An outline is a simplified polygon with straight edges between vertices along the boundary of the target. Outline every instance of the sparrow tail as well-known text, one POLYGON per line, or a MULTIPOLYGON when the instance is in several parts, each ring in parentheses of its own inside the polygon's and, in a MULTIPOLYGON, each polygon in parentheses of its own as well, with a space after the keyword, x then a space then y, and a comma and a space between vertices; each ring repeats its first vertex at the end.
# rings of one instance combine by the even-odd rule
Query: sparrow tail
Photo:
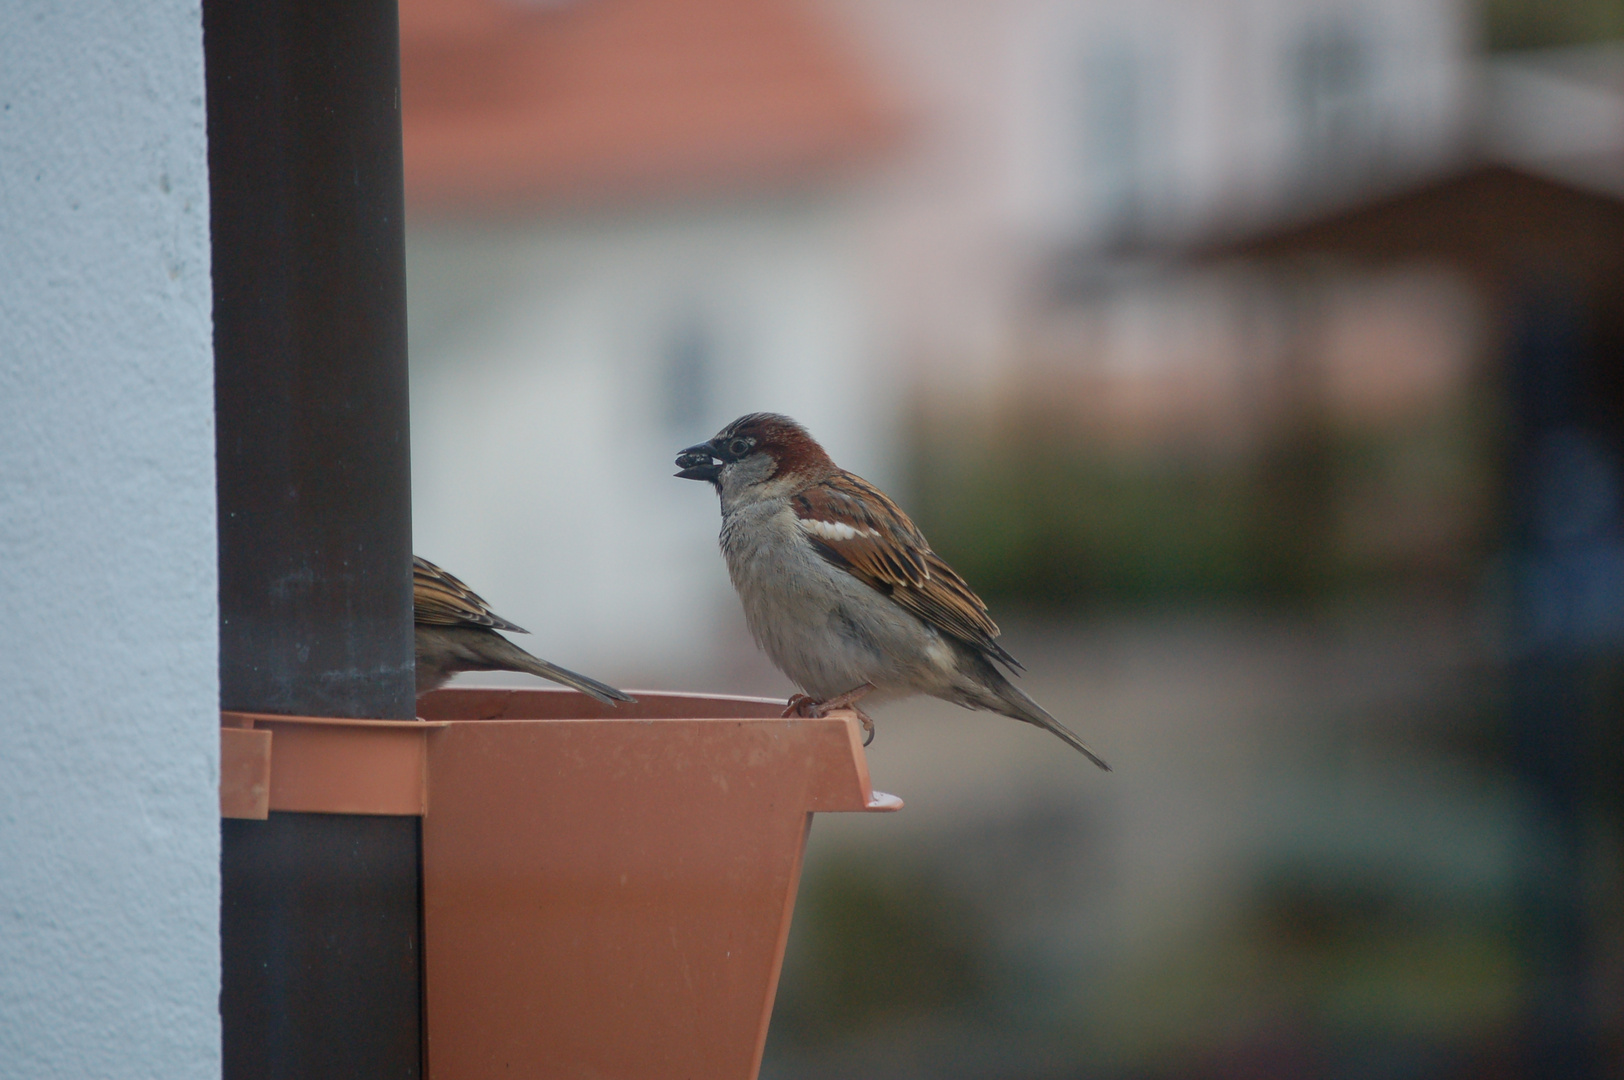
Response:
POLYGON ((1082 754, 1102 770, 1110 772, 1112 767, 1088 747, 1079 736, 1057 720, 1020 689, 994 670, 995 680, 989 688, 996 697, 997 705, 990 706, 994 711, 1041 728, 1053 734, 1082 754))
POLYGON ((536 657, 495 632, 487 631, 479 635, 476 652, 485 666, 464 668, 468 670, 509 670, 530 673, 574 689, 607 704, 618 701, 635 702, 635 697, 602 682, 561 667, 536 657))

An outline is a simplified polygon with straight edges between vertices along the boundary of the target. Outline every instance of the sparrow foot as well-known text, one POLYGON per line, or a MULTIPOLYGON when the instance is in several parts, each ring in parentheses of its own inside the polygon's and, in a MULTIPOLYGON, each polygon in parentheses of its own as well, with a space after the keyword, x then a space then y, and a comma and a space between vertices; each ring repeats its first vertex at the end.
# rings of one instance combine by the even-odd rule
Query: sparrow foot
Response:
POLYGON ((850 709, 858 718, 865 733, 864 746, 870 745, 875 737, 875 725, 873 720, 855 704, 875 688, 871 683, 865 683, 824 701, 819 701, 803 693, 797 693, 789 699, 781 716, 786 718, 794 716, 805 718, 821 718, 838 709, 850 709))
POLYGON ((792 707, 800 706, 806 710, 798 715, 821 718, 838 709, 850 709, 858 718, 865 732, 864 747, 870 745, 874 739, 875 729, 874 721, 855 704, 875 688, 871 683, 864 683, 850 690, 820 702, 799 694, 790 701, 792 707), (799 702, 804 697, 806 702, 799 702))

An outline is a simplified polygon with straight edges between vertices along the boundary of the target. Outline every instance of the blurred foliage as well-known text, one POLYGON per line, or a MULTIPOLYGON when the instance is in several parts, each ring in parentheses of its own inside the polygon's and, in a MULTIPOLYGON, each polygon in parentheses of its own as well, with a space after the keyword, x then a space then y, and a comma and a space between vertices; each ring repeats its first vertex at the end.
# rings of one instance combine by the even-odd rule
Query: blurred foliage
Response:
POLYGON ((800 889, 785 968, 795 975, 784 983, 775 1007, 772 1029, 775 1042, 812 1045, 897 1025, 915 1017, 972 1006, 987 995, 985 956, 988 939, 982 912, 927 861, 892 858, 884 861, 848 856, 835 858, 810 870, 800 889))
MULTIPOLYGON (((1166 1077, 1455 1075, 1416 1066, 1467 1062, 1498 1047, 1518 1021, 1527 983, 1511 877, 1464 882, 1418 876, 1401 860, 1349 861, 1334 837, 1322 836, 1293 854, 1272 845, 1242 868, 1249 887, 1213 905, 1191 894, 1187 902, 1202 913, 1162 939, 1126 948, 1108 932, 1099 950, 1052 937, 1059 925, 1112 920, 1080 895, 1070 895, 1062 924, 1041 919, 1048 945, 1028 950, 1035 913, 991 878, 977 885, 967 866, 1008 867, 1001 833, 972 831, 947 842, 813 859, 803 882, 770 1035, 767 1075, 786 1077, 844 1076, 1038 1078, 1090 1076, 1150 1080, 1166 1077)), ((1076 864, 1090 878, 1101 872, 1096 858, 1076 864)))
POLYGON ((1316 874, 1312 868, 1261 869, 1247 907, 1195 937, 1167 942, 1162 950, 1138 956, 1112 974, 1108 991, 1089 999, 1082 1024, 1093 1032, 1088 1044, 1128 1074, 1154 1077, 1210 1075, 1214 1063, 1263 1065, 1296 1062, 1287 1075, 1326 1075, 1330 1061, 1353 1062, 1379 1048, 1412 1062, 1434 1056, 1458 1057, 1506 1032, 1515 1023, 1523 990, 1521 960, 1505 909, 1427 903, 1402 883, 1316 874))
POLYGON ((1259 600, 1311 603, 1401 586, 1463 592, 1476 586, 1492 531, 1496 477, 1489 409, 1464 397, 1445 406, 1383 425, 1344 429, 1310 416, 1276 430, 1247 453, 1112 444, 1080 430, 1071 419, 1037 403, 1019 406, 995 419, 931 415, 916 422, 910 510, 937 550, 985 597, 1046 607, 1259 600))
POLYGON ((1481 15, 1486 45, 1491 51, 1548 47, 1624 39, 1624 0, 1481 0, 1481 15))

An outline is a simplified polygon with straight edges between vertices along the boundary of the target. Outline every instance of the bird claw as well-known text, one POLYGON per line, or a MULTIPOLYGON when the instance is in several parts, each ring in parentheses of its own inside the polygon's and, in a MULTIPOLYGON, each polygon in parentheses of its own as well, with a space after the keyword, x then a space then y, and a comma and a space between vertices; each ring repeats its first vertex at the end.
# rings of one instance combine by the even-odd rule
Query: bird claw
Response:
POLYGON ((824 718, 837 709, 848 709, 854 713, 860 722, 865 735, 862 745, 867 748, 875 738, 875 722, 854 704, 874 689, 871 684, 867 683, 824 701, 819 701, 804 693, 795 693, 787 702, 781 717, 824 718))

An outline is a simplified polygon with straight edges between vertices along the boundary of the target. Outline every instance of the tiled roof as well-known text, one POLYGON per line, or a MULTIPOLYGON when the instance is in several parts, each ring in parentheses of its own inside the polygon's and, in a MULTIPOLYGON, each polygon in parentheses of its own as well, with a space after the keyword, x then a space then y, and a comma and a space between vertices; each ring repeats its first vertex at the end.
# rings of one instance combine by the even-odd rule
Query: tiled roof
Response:
POLYGON ((852 161, 883 144, 895 127, 891 110, 834 32, 790 0, 400 0, 406 192, 413 210, 501 206, 541 202, 586 203, 744 189, 794 181, 852 161))

